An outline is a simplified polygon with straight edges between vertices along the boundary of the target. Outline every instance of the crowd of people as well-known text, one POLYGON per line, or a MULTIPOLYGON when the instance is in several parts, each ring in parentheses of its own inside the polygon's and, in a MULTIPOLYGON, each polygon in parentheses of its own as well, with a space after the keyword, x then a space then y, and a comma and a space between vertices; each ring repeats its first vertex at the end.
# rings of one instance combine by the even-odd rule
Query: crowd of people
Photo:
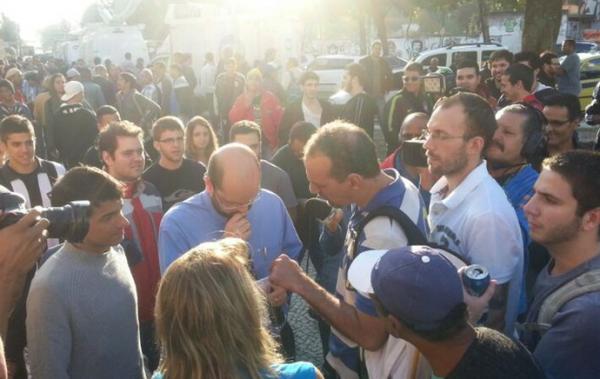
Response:
MULTIPOLYGON (((294 58, 282 69, 273 48, 252 68, 229 51, 217 62, 209 53, 197 78, 189 54, 175 54, 168 65, 159 60, 147 67, 127 53, 119 65, 98 58, 90 65, 78 60, 68 67, 54 60, 14 57, 0 61, 0 250, 0 353, 0 378, 342 378, 517 378, 588 379, 599 377, 600 318, 600 154, 579 140, 577 129, 584 116, 579 106, 579 63, 572 40, 563 42, 564 61, 552 53, 495 51, 483 68, 478 62, 460 61, 453 67, 456 87, 434 91, 425 90, 425 79, 452 72, 447 68, 410 62, 404 69, 402 90, 393 91, 391 70, 380 41, 373 42, 370 54, 345 69, 342 88, 329 99, 319 98, 319 75, 300 69, 294 58), (287 321, 292 293, 307 302, 318 325, 325 364, 320 367, 297 360, 294 332, 287 321), (464 271, 471 264, 481 265, 492 280, 479 296, 470 292, 464 271), (374 137, 380 128, 388 157, 379 161, 374 137), (62 222, 39 207, 63 207, 62 222), (299 265, 309 258, 317 271, 314 279, 299 265), (74 208, 88 206, 83 217, 74 208)), ((584 118, 591 124, 600 120, 600 84, 584 118)))

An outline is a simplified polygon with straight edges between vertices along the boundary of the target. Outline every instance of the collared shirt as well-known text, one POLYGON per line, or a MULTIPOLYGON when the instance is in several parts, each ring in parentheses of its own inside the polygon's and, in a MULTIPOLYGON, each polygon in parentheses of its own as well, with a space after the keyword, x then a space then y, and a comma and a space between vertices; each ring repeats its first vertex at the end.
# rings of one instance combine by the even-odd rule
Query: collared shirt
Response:
MULTIPOLYGON (((222 239, 227 218, 216 211, 210 196, 208 192, 204 191, 174 206, 167 212, 162 221, 159 236, 159 255, 162 274, 173 261, 200 243, 222 239)), ((270 191, 262 189, 259 196, 250 209, 247 216, 251 226, 251 235, 249 241, 251 258, 255 276, 259 279, 266 277, 269 273, 271 263, 283 252, 293 259, 297 259, 302 249, 302 245, 282 200, 270 191)))
POLYGON ((489 270, 491 278, 497 280, 499 284, 509 283, 508 300, 505 318, 505 333, 511 336, 517 313, 523 275, 524 253, 520 226, 515 212, 502 188, 488 173, 485 161, 483 161, 451 192, 444 196, 448 185, 446 177, 442 177, 431 189, 432 194, 428 219, 431 232, 430 240, 456 253, 472 264, 480 264, 489 270))

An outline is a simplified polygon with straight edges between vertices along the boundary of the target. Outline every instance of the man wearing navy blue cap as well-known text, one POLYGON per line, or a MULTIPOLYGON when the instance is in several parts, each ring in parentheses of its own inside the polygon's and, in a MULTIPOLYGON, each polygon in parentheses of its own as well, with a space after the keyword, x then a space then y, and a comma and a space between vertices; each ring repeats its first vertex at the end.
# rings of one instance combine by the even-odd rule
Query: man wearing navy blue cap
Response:
MULTIPOLYGON (((494 330, 483 327, 473 327, 470 323, 462 283, 456 267, 447 257, 445 251, 425 246, 407 246, 398 249, 366 251, 357 256, 351 265, 348 274, 350 284, 358 291, 374 300, 378 313, 385 319, 386 328, 391 335, 408 341, 420 351, 431 365, 435 375, 450 379, 456 378, 519 379, 529 379, 544 378, 542 372, 532 356, 523 346, 494 330)), ((482 299, 491 297, 495 284, 483 294, 482 299)))

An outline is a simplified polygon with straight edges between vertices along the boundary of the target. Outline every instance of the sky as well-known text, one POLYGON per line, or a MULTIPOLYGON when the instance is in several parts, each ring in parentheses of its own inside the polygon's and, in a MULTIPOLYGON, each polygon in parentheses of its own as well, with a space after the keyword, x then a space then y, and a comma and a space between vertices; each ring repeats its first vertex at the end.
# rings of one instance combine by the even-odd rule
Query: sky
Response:
POLYGON ((27 42, 40 41, 39 30, 46 26, 59 23, 63 18, 73 25, 78 25, 82 15, 86 8, 96 0, 1 0, 0 12, 5 14, 9 18, 19 24, 21 32, 21 38, 27 42))

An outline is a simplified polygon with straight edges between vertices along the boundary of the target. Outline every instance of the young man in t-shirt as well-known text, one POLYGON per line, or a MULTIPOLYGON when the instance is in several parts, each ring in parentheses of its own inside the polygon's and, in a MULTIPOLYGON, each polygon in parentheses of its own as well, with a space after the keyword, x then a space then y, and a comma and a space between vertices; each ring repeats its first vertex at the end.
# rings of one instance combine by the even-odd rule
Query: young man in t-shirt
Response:
POLYGON ((144 365, 140 346, 139 329, 136 310, 137 302, 136 290, 123 250, 119 245, 124 235, 124 230, 128 223, 121 210, 123 206, 121 184, 97 168, 77 167, 68 172, 56 185, 52 191, 52 201, 54 206, 62 206, 73 200, 90 200, 89 229, 81 241, 77 236, 69 236, 63 246, 46 261, 33 280, 27 303, 28 362, 32 377, 49 378, 83 377, 90 378, 144 378, 144 365))
MULTIPOLYGON (((424 355, 436 376, 448 379, 543 379, 544 375, 532 356, 521 344, 494 330, 483 327, 473 327, 468 320, 467 306, 464 299, 470 297, 464 293, 460 276, 454 264, 444 255, 448 252, 426 246, 413 245, 397 249, 364 252, 355 259, 348 272, 350 283, 356 290, 372 299, 379 315, 384 320, 387 331, 392 335, 410 342, 424 355)), ((482 296, 482 300, 491 298, 495 286, 491 284, 482 296)))
POLYGON ((598 378, 600 371, 600 360, 596 357, 600 347, 600 291, 580 292, 584 283, 598 283, 598 279, 586 280, 579 276, 600 268, 600 153, 576 150, 560 154, 544 160, 541 173, 534 187, 534 195, 524 207, 528 222, 531 239, 545 247, 551 256, 550 262, 539 274, 534 288, 533 300, 525 322, 535 324, 538 328, 526 328, 523 340, 540 363, 548 378, 568 378, 589 379, 598 378), (545 299, 568 286, 577 277, 577 283, 568 300, 562 304, 549 304, 557 308, 546 325, 538 324, 538 317, 545 299))
POLYGON ((50 207, 50 200, 48 195, 54 182, 65 173, 65 167, 59 163, 43 160, 35 155, 36 138, 32 123, 23 116, 14 115, 5 118, 0 124, 0 142, 8 160, 0 170, 0 184, 23 196, 26 200, 25 207, 30 208, 36 206, 50 207))
POLYGON ((202 164, 184 157, 184 126, 178 118, 171 116, 165 116, 155 122, 152 129, 153 145, 160 156, 159 160, 147 169, 143 175, 144 180, 154 184, 160 193, 163 201, 163 207, 165 211, 180 202, 195 194, 203 191, 205 187, 204 180, 205 168, 202 164))

